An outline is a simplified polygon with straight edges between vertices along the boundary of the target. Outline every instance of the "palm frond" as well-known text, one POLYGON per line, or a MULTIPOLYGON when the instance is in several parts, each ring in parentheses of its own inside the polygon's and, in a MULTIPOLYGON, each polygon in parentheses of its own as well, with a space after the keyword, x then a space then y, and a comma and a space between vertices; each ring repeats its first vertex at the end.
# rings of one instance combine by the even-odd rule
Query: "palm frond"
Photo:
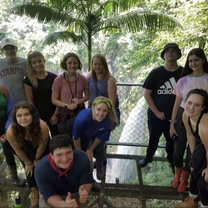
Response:
POLYGON ((47 4, 50 6, 54 6, 53 7, 65 10, 69 9, 69 8, 73 10, 73 9, 77 9, 79 7, 83 4, 83 0, 78 0, 80 1, 74 0, 57 0, 59 1, 55 0, 47 0, 47 4))
POLYGON ((69 22, 73 22, 74 20, 70 15, 63 12, 63 11, 56 9, 58 8, 51 7, 45 3, 37 2, 30 2, 28 3, 23 4, 13 7, 11 10, 12 13, 20 15, 20 16, 25 15, 26 15, 32 18, 37 18, 38 20, 38 21, 47 23, 53 21, 53 22, 62 24, 68 26, 69 22))
POLYGON ((59 31, 57 32, 51 33, 45 37, 43 41, 43 45, 46 44, 51 45, 49 44, 55 43, 59 40, 64 41, 68 41, 70 39, 75 43, 77 43, 81 41, 85 42, 84 41, 82 37, 77 35, 72 32, 66 31, 59 31))
POLYGON ((66 12, 67 14, 69 10, 70 11, 74 13, 78 17, 82 16, 82 15, 86 16, 88 13, 89 1, 83 0, 78 0, 80 1, 74 0, 58 0, 60 1, 54 0, 48 0, 48 5, 51 7, 58 8, 56 9, 66 12))
POLYGON ((114 13, 119 13, 124 11, 128 11, 130 9, 135 7, 143 2, 143 0, 110 0, 106 1, 100 6, 103 10, 105 15, 111 14, 114 13))
POLYGON ((95 12, 98 14, 101 13, 99 14, 103 13, 104 15, 104 17, 106 17, 111 14, 116 13, 118 13, 118 5, 119 5, 117 0, 111 0, 107 1, 100 5, 101 6, 97 8, 99 9, 95 12))
POLYGON ((182 27, 178 21, 174 18, 165 14, 162 14, 154 12, 144 10, 136 9, 136 10, 118 15, 112 17, 102 22, 98 29, 100 30, 101 28, 105 29, 110 28, 114 28, 123 30, 127 30, 133 32, 134 32, 145 29, 154 30, 168 29, 172 29, 176 27, 177 26, 182 27))
POLYGON ((54 0, 48 0, 46 1, 48 5, 56 8, 59 9, 63 10, 64 9, 71 7, 72 6, 68 4, 71 4, 71 1, 67 0, 58 0, 60 1, 54 0))
POLYGON ((144 4, 144 0, 117 0, 119 4, 119 6, 120 12, 127 11, 130 9, 142 4, 144 4))

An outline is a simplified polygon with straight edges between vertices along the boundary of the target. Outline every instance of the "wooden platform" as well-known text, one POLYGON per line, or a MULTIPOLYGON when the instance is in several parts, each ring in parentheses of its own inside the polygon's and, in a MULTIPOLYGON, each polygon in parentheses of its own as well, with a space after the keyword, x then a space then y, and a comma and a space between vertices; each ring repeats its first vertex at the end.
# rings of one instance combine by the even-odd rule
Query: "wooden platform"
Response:
MULTIPOLYGON (((104 182, 106 180, 101 181, 101 193, 96 193, 92 192, 91 195, 93 196, 89 203, 89 207, 98 207, 100 208, 105 207, 109 207, 116 208, 116 205, 112 204, 108 199, 114 197, 118 197, 122 198, 123 197, 131 199, 131 198, 135 198, 140 200, 142 208, 146 208, 146 200, 151 199, 161 199, 176 200, 180 200, 182 196, 179 195, 177 191, 172 189, 172 187, 168 186, 157 186, 143 185, 143 179, 142 172, 140 168, 138 168, 138 184, 119 184, 118 180, 117 183, 113 184, 104 182)), ((8 202, 11 192, 19 193, 22 198, 22 202, 26 208, 29 207, 29 197, 30 191, 28 187, 18 187, 12 184, 11 184, 10 180, 2 177, 0 181, 1 207, 8 207, 8 202)), ((129 155, 108 154, 107 157, 110 158, 129 159, 138 161, 143 156, 129 155)), ((165 158, 154 158, 154 160, 159 161, 165 161, 165 158)))

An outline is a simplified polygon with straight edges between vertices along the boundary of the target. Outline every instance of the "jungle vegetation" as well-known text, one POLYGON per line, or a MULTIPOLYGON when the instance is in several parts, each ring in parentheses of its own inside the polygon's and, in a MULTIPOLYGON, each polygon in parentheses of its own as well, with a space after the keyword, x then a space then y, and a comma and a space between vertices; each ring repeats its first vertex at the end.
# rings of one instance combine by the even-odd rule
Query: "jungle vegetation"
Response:
MULTIPOLYGON (((4 37, 11 37, 17 40, 19 45, 19 56, 26 57, 28 52, 32 50, 39 50, 44 54, 47 61, 47 70, 60 74, 60 59, 68 52, 72 51, 78 54, 83 64, 83 70, 86 74, 90 69, 90 62, 92 56, 97 53, 101 53, 106 55, 109 66, 118 83, 142 83, 149 72, 156 67, 164 63, 159 55, 164 45, 169 42, 175 42, 180 46, 183 55, 179 62, 183 67, 186 59, 186 56, 190 49, 197 47, 202 47, 208 56, 208 0, 100 0, 34 0, 30 1, 26 0, 0 0, 0 40, 4 37)), ((124 96, 124 111, 129 112, 141 95, 136 88, 124 96), (131 100, 127 97, 131 93, 131 100)), ((167 166, 160 166, 164 173, 158 178, 164 178, 171 172, 165 173, 167 166)), ((147 173, 146 181, 153 182, 158 179, 147 173)), ((150 166, 150 170, 155 170, 155 167, 150 166)))

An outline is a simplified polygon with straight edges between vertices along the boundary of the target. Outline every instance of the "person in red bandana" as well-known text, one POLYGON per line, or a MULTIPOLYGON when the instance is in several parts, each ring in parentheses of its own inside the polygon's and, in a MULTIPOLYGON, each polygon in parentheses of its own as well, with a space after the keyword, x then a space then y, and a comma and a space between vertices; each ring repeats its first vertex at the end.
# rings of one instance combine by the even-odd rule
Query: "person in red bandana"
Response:
POLYGON ((92 187, 93 179, 90 173, 90 164, 88 159, 86 155, 82 152, 74 149, 74 144, 72 138, 68 135, 62 134, 54 137, 50 140, 49 147, 50 154, 42 158, 39 162, 35 168, 35 178, 39 189, 41 194, 39 202, 39 207, 63 207, 68 208, 85 207, 87 203, 89 193, 92 187))

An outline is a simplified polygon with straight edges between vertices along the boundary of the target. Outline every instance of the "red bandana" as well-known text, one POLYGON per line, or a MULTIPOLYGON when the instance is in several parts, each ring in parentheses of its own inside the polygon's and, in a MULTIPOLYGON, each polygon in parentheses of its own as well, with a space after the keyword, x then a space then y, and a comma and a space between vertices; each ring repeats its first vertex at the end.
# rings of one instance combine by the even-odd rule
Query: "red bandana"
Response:
POLYGON ((66 178, 67 176, 67 171, 70 170, 73 165, 73 160, 72 162, 69 167, 70 168, 68 168, 63 171, 57 167, 54 161, 51 156, 51 154, 48 155, 48 160, 50 165, 54 170, 56 172, 59 174, 58 177, 59 180, 61 176, 64 175, 65 175, 66 178))

